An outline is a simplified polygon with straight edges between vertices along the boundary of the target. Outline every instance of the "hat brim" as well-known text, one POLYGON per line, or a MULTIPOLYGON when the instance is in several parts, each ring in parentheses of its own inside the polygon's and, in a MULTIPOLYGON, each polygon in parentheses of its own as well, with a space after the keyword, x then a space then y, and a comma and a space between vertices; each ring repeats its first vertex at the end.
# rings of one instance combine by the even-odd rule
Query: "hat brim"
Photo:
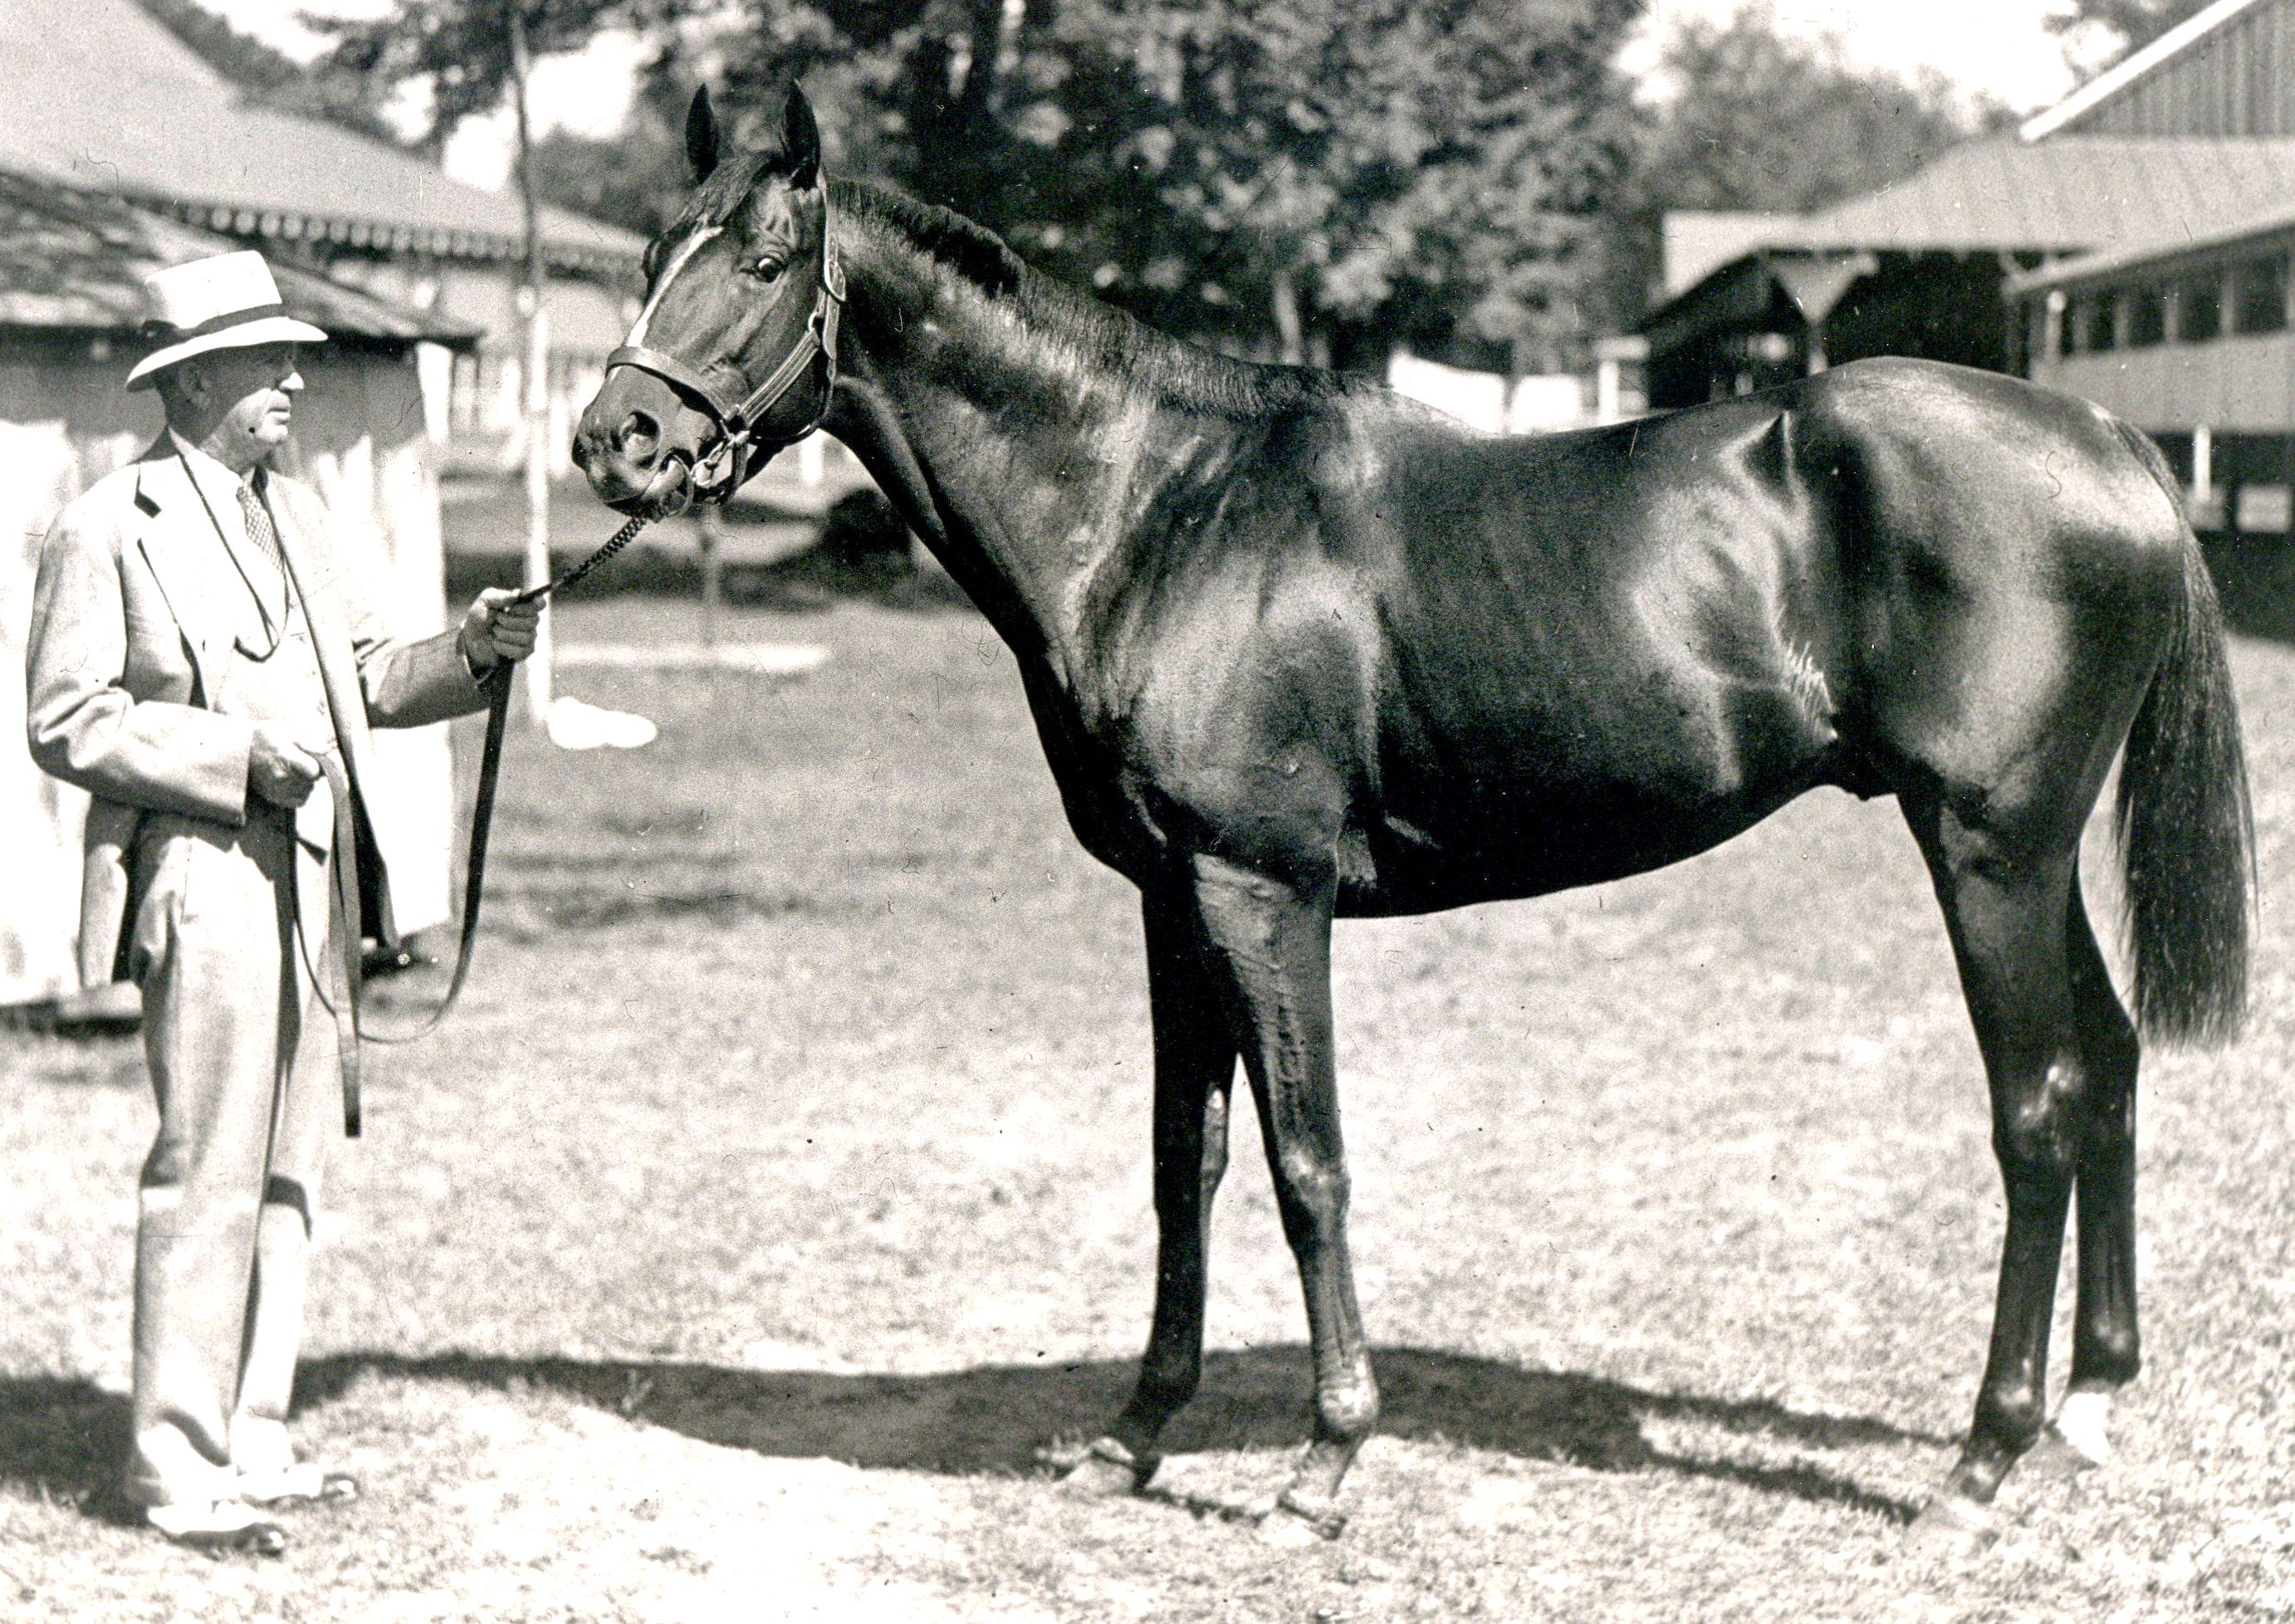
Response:
POLYGON ((288 316, 267 316, 164 347, 141 360, 130 371, 125 384, 128 389, 146 388, 153 375, 193 356, 220 349, 284 342, 325 342, 329 335, 314 326, 288 316))

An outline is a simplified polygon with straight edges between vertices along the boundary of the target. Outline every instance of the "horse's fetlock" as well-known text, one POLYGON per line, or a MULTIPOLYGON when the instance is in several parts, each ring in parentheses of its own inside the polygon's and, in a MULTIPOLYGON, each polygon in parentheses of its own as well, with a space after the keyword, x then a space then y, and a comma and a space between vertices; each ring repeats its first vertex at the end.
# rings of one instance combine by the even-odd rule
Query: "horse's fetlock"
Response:
POLYGON ((1379 1396, 1375 1383, 1367 1379, 1349 1382, 1319 1396, 1317 1405, 1318 1417, 1325 1436, 1356 1442, 1368 1436, 1376 1425, 1380 1412, 1379 1396))
POLYGON ((2036 1383, 2018 1383, 2012 1386, 1988 1391, 1980 1396, 1972 1445, 1987 1442, 1997 1448, 2010 1461, 2025 1453, 2038 1439, 2046 1421, 2045 1395, 2036 1383))
POLYGON ((2142 1367, 2140 1336, 2134 1324, 2112 1324, 2097 1326, 2080 1326, 2076 1335, 2072 1366, 2072 1386, 2107 1390, 2128 1384, 2140 1374, 2142 1367))

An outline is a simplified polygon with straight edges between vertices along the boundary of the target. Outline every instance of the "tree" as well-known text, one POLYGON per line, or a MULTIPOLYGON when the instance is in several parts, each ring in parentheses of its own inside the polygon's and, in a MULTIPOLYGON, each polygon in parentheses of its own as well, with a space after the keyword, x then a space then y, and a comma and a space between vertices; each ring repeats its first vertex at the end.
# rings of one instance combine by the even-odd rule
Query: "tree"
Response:
POLYGON ((1861 67, 1849 61, 1840 40, 1790 37, 1777 33, 1765 7, 1747 7, 1722 23, 1693 17, 1677 24, 1663 42, 1654 79, 1662 97, 1643 111, 1632 174, 1621 193, 1617 222, 1608 245, 1618 286, 1646 295, 1660 281, 1662 217, 1672 209, 1807 213, 1877 189, 1910 175, 1956 143, 2009 121, 2005 108, 1963 100, 1932 70, 1909 78, 1861 67))
POLYGON ((313 70, 240 30, 192 0, 136 0, 145 12, 164 26, 212 69, 254 100, 272 108, 327 120, 377 140, 396 141, 364 80, 354 76, 313 70))
POLYGON ((2142 47, 2205 9, 2214 0, 2069 0, 2066 8, 2051 13, 2046 25, 2064 40, 2068 53, 2096 71, 2142 47))
MULTIPOLYGON (((707 78, 731 118, 776 113, 784 85, 802 78, 821 113, 832 170, 881 176, 995 228, 1031 259, 1167 327, 1260 351, 1383 359, 1386 334, 1472 360, 1562 354, 1584 332, 1600 204, 1625 161, 1630 133, 1626 89, 1610 65, 1637 0, 739 0, 732 9, 699 0, 533 0, 536 50, 570 47, 603 21, 642 22, 668 44, 648 97, 665 102, 707 78)), ((499 98, 503 62, 478 13, 506 0, 412 0, 393 18, 341 29, 336 61, 391 84, 427 74, 435 86, 436 136, 499 98)))
POLYGON ((1808 212, 1878 188, 1911 174, 2005 112, 1988 108, 1964 109, 1945 80, 1929 69, 1909 78, 1851 64, 1838 40, 1808 40, 1780 36, 1759 8, 1747 8, 1723 24, 1692 17, 1678 25, 1664 44, 1658 74, 1672 89, 1646 124, 1638 173, 1638 201, 1648 208, 1808 212))

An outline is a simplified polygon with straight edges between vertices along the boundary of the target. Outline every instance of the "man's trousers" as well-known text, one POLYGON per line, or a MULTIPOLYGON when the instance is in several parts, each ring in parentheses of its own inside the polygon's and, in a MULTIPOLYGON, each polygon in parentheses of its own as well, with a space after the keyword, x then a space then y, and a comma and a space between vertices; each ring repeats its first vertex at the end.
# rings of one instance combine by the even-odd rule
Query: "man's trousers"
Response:
POLYGON ((124 1489, 143 1505, 231 1498, 239 1473, 281 1470, 291 1462, 284 1425, 299 1344, 311 1220, 328 1149, 341 1126, 335 1024, 312 983, 329 965, 324 866, 296 840, 289 816, 265 806, 240 828, 165 813, 147 817, 138 843, 132 972, 143 989, 146 1056, 161 1120, 140 1182, 135 1291, 133 1439, 124 1489))

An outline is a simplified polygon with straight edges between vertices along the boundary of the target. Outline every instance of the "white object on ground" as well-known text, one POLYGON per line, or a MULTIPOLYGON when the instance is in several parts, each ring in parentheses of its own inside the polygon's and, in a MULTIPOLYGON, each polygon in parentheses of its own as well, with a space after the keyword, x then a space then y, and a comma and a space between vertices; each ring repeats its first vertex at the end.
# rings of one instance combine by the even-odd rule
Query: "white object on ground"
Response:
POLYGON ((772 676, 796 676, 813 671, 829 661, 829 649, 818 645, 750 642, 708 645, 693 641, 649 644, 570 644, 559 646, 554 656, 559 665, 659 670, 715 669, 772 676))
POLYGON ((551 701, 547 714, 546 730, 552 743, 564 749, 579 750, 600 748, 638 748, 653 742, 658 734, 657 725, 645 717, 595 706, 565 695, 551 701))

